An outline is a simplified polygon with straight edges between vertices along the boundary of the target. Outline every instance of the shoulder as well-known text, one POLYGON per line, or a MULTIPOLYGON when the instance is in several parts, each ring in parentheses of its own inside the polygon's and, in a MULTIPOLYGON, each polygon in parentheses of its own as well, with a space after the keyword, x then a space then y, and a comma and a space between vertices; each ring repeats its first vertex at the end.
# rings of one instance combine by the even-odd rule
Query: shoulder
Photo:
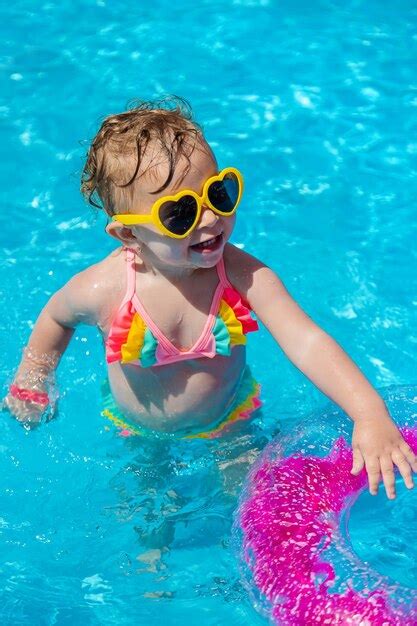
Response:
POLYGON ((224 261, 226 274, 230 283, 243 295, 247 296, 255 288, 273 282, 282 284, 278 276, 272 269, 259 259, 232 244, 227 244, 224 253, 224 261))
POLYGON ((120 248, 99 262, 83 270, 72 277, 54 296, 56 307, 63 306, 70 311, 76 321, 101 326, 103 321, 120 302, 123 297, 126 286, 126 267, 125 254, 124 255, 120 248))
POLYGON ((93 286, 96 288, 102 289, 106 287, 106 285, 117 281, 119 271, 121 267, 125 267, 125 256, 120 248, 100 261, 86 268, 73 276, 64 287, 72 286, 76 286, 79 288, 87 288, 93 286))
POLYGON ((250 254, 230 243, 227 243, 224 250, 224 262, 228 277, 232 282, 231 278, 234 277, 238 279, 241 274, 245 274, 251 271, 255 271, 263 267, 267 267, 265 264, 254 256, 250 254))

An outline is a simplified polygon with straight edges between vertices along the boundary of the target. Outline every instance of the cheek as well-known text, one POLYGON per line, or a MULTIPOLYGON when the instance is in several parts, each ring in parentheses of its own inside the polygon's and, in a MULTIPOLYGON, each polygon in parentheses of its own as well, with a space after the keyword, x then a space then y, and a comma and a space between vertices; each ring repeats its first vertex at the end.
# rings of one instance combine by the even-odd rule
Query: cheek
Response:
POLYGON ((172 260, 182 259, 188 248, 188 244, 186 240, 177 240, 166 237, 155 240, 149 241, 145 244, 152 253, 159 258, 167 261, 172 260))
POLYGON ((236 214, 232 215, 234 216, 229 217, 225 217, 221 218, 222 220, 222 224, 224 232, 228 234, 229 236, 232 232, 234 228, 236 221, 236 214))
POLYGON ((170 254, 172 244, 170 238, 163 235, 152 226, 141 227, 138 233, 138 240, 142 242, 145 247, 158 256, 165 257, 170 254))

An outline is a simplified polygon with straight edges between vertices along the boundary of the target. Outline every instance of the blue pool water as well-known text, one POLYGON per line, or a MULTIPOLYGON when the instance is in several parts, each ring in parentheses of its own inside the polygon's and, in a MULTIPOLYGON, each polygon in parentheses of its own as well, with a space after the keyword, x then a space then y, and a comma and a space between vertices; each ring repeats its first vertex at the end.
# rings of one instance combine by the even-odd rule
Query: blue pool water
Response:
MULTIPOLYGON (((49 1, 38 3, 20 0, 0 8, 0 117, 2 134, 0 180, 3 197, 0 320, 1 382, 5 391, 37 314, 49 296, 73 274, 106 255, 114 246, 104 232, 105 219, 83 204, 77 188, 86 148, 103 115, 122 110, 128 100, 177 93, 189 99, 221 164, 238 166, 245 174, 246 190, 233 240, 274 267, 302 307, 346 348, 375 386, 415 383, 417 340, 416 204, 417 110, 417 9, 413 0, 317 2, 257 0, 153 2, 49 1)), ((262 385, 265 407, 253 428, 233 442, 180 444, 160 449, 156 443, 125 443, 103 429, 98 391, 105 372, 102 348, 95 331, 81 327, 58 372, 61 395, 59 419, 30 434, 2 413, 0 471, 0 529, 3 554, 0 565, 1 623, 50 625, 153 624, 263 624, 243 590, 230 544, 232 514, 244 475, 260 449, 277 433, 324 406, 327 400, 289 364, 264 330, 250 341, 249 362, 262 385)), ((415 562, 417 546, 391 540, 392 524, 377 523, 381 540, 370 545, 368 523, 353 538, 362 559, 370 559, 393 578, 400 579, 405 556, 415 562)), ((416 513, 416 501, 403 495, 396 523, 405 538, 416 513)), ((364 497, 356 506, 365 513, 374 504, 364 497)), ((401 582, 417 587, 417 573, 401 582)))

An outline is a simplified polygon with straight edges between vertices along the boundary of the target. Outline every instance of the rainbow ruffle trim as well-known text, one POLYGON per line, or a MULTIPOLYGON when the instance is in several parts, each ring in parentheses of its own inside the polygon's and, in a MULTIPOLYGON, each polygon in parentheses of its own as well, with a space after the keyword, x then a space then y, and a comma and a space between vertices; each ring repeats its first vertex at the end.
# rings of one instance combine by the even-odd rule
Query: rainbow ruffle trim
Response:
MULTIPOLYGON (((113 323, 109 336, 106 341, 106 359, 108 363, 119 361, 123 363, 130 363, 137 360, 142 367, 149 367, 160 364, 157 357, 158 341, 136 309, 131 299, 123 305, 118 314, 117 318, 113 323)), ((246 333, 258 330, 257 321, 251 317, 249 308, 243 302, 237 291, 231 288, 225 288, 223 294, 212 331, 215 342, 215 354, 226 356, 230 355, 232 345, 246 345, 246 333)))

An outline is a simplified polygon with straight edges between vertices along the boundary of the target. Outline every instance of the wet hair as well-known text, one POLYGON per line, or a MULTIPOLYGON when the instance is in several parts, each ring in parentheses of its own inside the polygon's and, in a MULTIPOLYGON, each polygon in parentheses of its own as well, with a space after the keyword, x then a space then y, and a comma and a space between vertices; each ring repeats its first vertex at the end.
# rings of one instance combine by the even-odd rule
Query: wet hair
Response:
POLYGON ((141 163, 148 147, 156 142, 159 146, 161 157, 168 162, 168 172, 165 182, 152 192, 156 194, 162 191, 171 183, 178 161, 185 157, 186 166, 182 174, 183 179, 190 169, 190 157, 200 139, 204 141, 200 126, 193 119, 191 108, 187 101, 176 96, 171 96, 158 101, 134 101, 127 111, 106 117, 91 144, 81 178, 81 192, 92 206, 105 210, 108 215, 128 211, 132 201, 134 192, 134 182, 148 170, 141 171, 141 163))

